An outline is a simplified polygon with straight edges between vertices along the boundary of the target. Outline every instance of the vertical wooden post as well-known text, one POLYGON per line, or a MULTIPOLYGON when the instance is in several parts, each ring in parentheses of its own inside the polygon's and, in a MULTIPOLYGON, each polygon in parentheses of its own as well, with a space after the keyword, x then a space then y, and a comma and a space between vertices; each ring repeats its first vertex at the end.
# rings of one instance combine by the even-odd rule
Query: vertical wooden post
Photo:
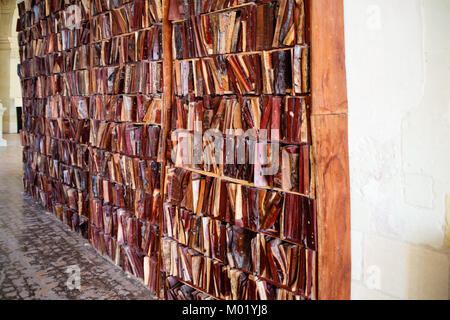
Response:
MULTIPOLYGON (((159 226, 159 252, 157 265, 157 269, 161 270, 162 265, 161 248, 161 242, 163 223, 163 205, 165 194, 165 178, 167 157, 166 154, 167 136, 170 129, 171 109, 173 101, 173 87, 172 83, 173 75, 172 46, 172 24, 169 20, 169 16, 170 0, 163 0, 162 3, 163 10, 162 33, 163 61, 163 96, 162 119, 162 131, 160 151, 161 171, 160 189, 162 202, 160 207, 159 226)), ((163 299, 161 288, 161 276, 158 275, 157 282, 157 294, 158 298, 163 299)))
MULTIPOLYGON (((89 68, 89 99, 94 93, 94 74, 93 76, 94 68, 94 36, 93 31, 94 33, 93 24, 93 2, 90 2, 89 7, 89 68)), ((93 212, 92 207, 92 199, 94 198, 92 182, 92 174, 90 166, 91 161, 89 156, 88 163, 88 175, 89 183, 88 181, 89 188, 88 225, 87 231, 88 237, 88 242, 92 245, 90 240, 91 220, 91 213, 93 212)), ((91 125, 92 118, 88 120, 90 121, 89 125, 91 125)), ((87 151, 89 155, 89 152, 89 147, 87 151)), ((89 146, 89 140, 88 142, 88 148, 89 146)))
POLYGON ((311 112, 313 144, 313 155, 315 162, 315 175, 318 217, 318 272, 317 276, 318 286, 318 299, 324 300, 333 299, 350 299, 351 269, 350 214, 350 190, 348 144, 348 113, 345 60, 344 19, 343 0, 311 0, 309 5, 311 52, 311 83, 312 101, 311 112))
POLYGON ((173 100, 173 90, 172 81, 173 77, 172 72, 173 68, 172 53, 172 24, 169 20, 169 12, 170 0, 163 0, 163 22, 162 26, 163 58, 163 107, 164 107, 162 124, 166 130, 163 131, 166 131, 170 129, 170 113, 173 100))

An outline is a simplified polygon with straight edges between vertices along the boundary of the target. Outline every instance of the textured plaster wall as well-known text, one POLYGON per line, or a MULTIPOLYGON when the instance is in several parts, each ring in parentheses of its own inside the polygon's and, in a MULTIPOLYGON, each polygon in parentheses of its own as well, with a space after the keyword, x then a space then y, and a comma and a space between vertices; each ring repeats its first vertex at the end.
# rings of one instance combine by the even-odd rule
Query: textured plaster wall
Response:
POLYGON ((352 299, 449 299, 449 251, 450 239, 446 240, 447 226, 446 216, 450 217, 450 0, 344 0, 345 10, 346 45, 349 109, 349 135, 352 217, 352 299))

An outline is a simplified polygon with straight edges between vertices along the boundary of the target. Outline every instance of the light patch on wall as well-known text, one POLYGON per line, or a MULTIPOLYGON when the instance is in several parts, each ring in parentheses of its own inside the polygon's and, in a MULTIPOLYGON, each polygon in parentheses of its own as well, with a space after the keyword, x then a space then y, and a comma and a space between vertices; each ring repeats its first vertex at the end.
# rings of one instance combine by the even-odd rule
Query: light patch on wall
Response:
POLYGON ((404 198, 406 203, 412 206, 424 208, 433 208, 433 178, 420 174, 405 174, 404 189, 404 198))

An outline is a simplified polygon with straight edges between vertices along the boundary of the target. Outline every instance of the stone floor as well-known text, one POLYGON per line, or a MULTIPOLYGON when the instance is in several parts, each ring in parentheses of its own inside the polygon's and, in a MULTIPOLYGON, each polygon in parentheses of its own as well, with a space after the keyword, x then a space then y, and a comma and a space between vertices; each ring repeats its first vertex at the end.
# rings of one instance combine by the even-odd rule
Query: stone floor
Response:
POLYGON ((4 135, 8 142, 8 147, 0 147, 0 299, 152 299, 150 293, 139 281, 127 275, 112 263, 105 259, 92 248, 89 243, 73 232, 53 216, 34 203, 32 199, 22 192, 22 170, 20 141, 18 135, 4 135), (79 269, 79 278, 76 276, 79 269))

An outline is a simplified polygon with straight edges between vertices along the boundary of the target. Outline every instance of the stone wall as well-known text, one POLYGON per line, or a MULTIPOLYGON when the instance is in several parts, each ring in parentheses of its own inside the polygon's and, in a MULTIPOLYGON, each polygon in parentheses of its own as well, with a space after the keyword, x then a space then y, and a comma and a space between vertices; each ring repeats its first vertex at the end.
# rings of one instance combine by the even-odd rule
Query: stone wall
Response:
POLYGON ((450 1, 444 0, 345 0, 346 58, 348 77, 349 111, 349 128, 352 216, 352 298, 359 299, 449 299, 449 250, 446 244, 446 214, 449 215, 450 171, 448 164, 450 157, 450 1))

